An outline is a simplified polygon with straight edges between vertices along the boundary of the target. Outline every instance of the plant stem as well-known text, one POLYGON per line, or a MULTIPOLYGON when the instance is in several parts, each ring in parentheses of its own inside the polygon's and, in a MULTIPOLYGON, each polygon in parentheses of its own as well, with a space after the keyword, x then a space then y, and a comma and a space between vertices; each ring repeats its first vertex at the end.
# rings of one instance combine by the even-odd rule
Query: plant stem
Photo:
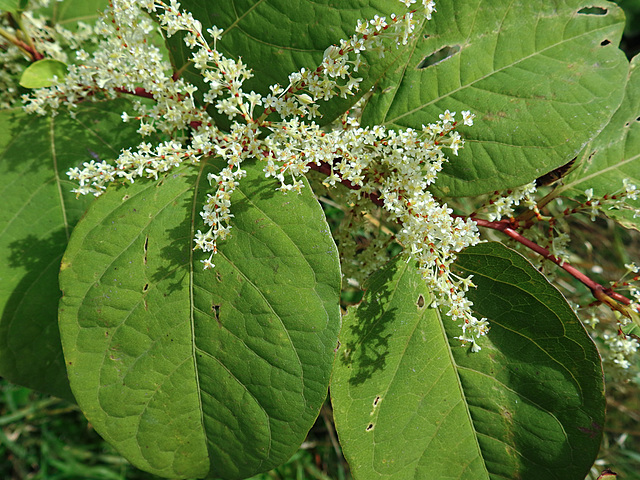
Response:
POLYGON ((621 305, 630 305, 632 300, 608 288, 604 287, 590 278, 568 263, 550 253, 548 250, 525 237, 514 229, 511 222, 507 220, 503 220, 495 222, 477 218, 471 218, 479 226, 500 231, 519 243, 534 251, 546 259, 554 263, 571 275, 590 289, 594 297, 599 301, 607 305, 627 317, 631 317, 626 308, 621 305))
POLYGON ((16 46, 25 54, 33 60, 38 60, 44 57, 38 52, 26 43, 2 28, 0 28, 0 36, 4 37, 8 41, 16 46))
MULTIPOLYGON (((480 227, 488 228, 500 231, 519 243, 532 250, 546 259, 554 263, 589 288, 594 298, 608 306, 612 309, 619 312, 626 317, 632 318, 626 307, 632 303, 630 299, 610 288, 606 288, 589 277, 565 261, 555 256, 545 248, 528 239, 518 232, 515 228, 519 222, 515 220, 490 221, 472 216, 470 218, 480 227)), ((308 164, 311 169, 330 176, 333 168, 323 161, 320 165, 308 164)), ((372 202, 379 206, 383 206, 383 201, 376 192, 368 195, 372 202)), ((357 190, 361 188, 342 178, 341 183, 349 189, 357 190)), ((547 195, 546 202, 550 201, 554 197, 547 195)))
POLYGON ((132 91, 117 87, 115 90, 121 93, 130 94, 136 96, 145 98, 154 99, 154 98, 153 94, 147 91, 143 88, 141 87, 137 87, 132 91))

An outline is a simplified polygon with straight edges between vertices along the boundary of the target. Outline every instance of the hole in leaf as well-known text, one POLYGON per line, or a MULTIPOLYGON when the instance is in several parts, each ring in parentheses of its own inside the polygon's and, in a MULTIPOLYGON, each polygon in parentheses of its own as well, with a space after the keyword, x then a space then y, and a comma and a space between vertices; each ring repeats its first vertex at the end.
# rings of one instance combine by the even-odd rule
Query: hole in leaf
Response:
POLYGON ((425 304, 425 300, 423 295, 421 294, 420 294, 417 300, 417 303, 416 303, 419 309, 421 309, 423 308, 425 304))
POLYGON ((373 430, 374 428, 374 424, 370 423, 366 428, 366 431, 369 432, 373 430))
POLYGON ((379 403, 381 398, 380 396, 376 396, 376 397, 373 402, 373 406, 375 409, 379 403))
POLYGON ((598 15, 600 16, 605 15, 609 12, 605 8, 596 6, 593 6, 589 7, 583 7, 582 9, 578 10, 578 14, 587 15, 598 15))
POLYGON ((570 170, 574 164, 577 158, 577 156, 563 166, 559 167, 536 179, 536 186, 546 186, 554 183, 559 180, 567 174, 570 170))
POLYGON ((638 122, 640 122, 640 117, 637 117, 636 120, 638 122))
POLYGON ((147 292, 149 288, 149 284, 147 284, 149 283, 145 284, 143 288, 143 292, 147 292))
POLYGON ((220 309, 221 305, 217 304, 213 304, 211 308, 214 318, 215 318, 219 325, 219 327, 222 327, 222 324, 220 320, 220 309))
POLYGON ((426 57, 422 61, 417 68, 422 69, 435 65, 444 61, 456 54, 460 51, 460 45, 455 45, 453 46, 446 46, 426 57))
POLYGON ((601 46, 605 46, 610 44, 611 42, 607 39, 603 40, 600 44, 601 46))

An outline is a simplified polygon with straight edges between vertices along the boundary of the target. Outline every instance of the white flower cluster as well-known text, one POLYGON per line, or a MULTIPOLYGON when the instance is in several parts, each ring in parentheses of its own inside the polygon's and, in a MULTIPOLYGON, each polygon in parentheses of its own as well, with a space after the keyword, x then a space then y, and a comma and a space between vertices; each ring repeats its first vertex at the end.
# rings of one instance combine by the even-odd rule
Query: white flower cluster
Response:
MULTIPOLYGON (((81 100, 95 98, 99 92, 110 97, 125 93, 142 92, 156 101, 152 108, 138 103, 134 117, 124 112, 123 121, 140 120, 140 135, 158 131, 169 135, 188 128, 192 133, 186 145, 174 139, 155 146, 142 142, 135 151, 124 150, 114 164, 92 161, 67 173, 80 184, 77 193, 100 195, 111 181, 122 177, 132 182, 139 177, 153 178, 185 161, 197 162, 203 156, 215 156, 227 162, 220 172, 207 177, 215 192, 208 195, 201 215, 209 230, 195 235, 195 248, 211 254, 203 263, 205 268, 212 268, 219 242, 228 236, 231 228, 231 196, 246 172, 241 168, 244 159, 257 158, 265 162, 264 175, 278 180, 281 192, 298 191, 305 186, 301 177, 313 166, 329 168, 324 184, 350 183, 354 200, 377 194, 390 220, 402 225, 396 239, 417 262, 424 279, 437 295, 436 303, 445 307, 452 318, 463 322, 462 341, 472 343, 472 350, 480 349, 475 340, 488 331, 487 319, 477 320, 464 293, 473 285, 470 278, 458 277, 449 270, 459 251, 480 241, 474 221, 453 217, 448 205, 440 205, 428 190, 446 160, 442 148, 448 148, 456 155, 463 142, 456 128, 455 112, 444 112, 438 121, 416 130, 395 131, 379 126, 362 129, 354 119, 346 119, 344 128, 326 132, 316 124, 303 122, 318 115, 317 101, 355 93, 361 80, 352 76, 360 64, 362 50, 383 49, 383 38, 404 45, 413 33, 420 18, 429 19, 435 9, 433 1, 422 0, 422 10, 357 22, 356 35, 326 50, 321 65, 313 71, 302 69, 289 76, 289 86, 272 85, 268 96, 243 91, 242 84, 253 75, 242 62, 226 58, 215 48, 224 31, 216 27, 207 29, 213 48, 202 33, 202 25, 187 12, 181 12, 179 2, 114 0, 98 26, 105 39, 94 55, 79 51, 80 65, 72 67, 64 82, 38 92, 27 100, 26 110, 44 114, 46 106, 56 109, 62 102, 72 108, 81 100), (170 68, 157 49, 145 40, 154 27, 146 12, 155 12, 168 36, 185 30, 185 42, 193 50, 192 61, 209 87, 203 94, 204 106, 198 106, 192 97, 197 87, 170 76, 170 68), (206 109, 210 104, 233 121, 228 132, 219 131, 206 109), (282 121, 272 120, 274 112, 282 121)), ((463 124, 473 125, 473 114, 462 111, 463 124)), ((406 6, 415 1, 403 0, 406 6)))
POLYGON ((525 185, 513 189, 503 194, 496 193, 485 207, 486 216, 489 221, 496 221, 500 220, 504 217, 511 217, 514 213, 514 208, 522 204, 530 209, 536 208, 536 202, 532 195, 537 192, 536 182, 534 181, 525 185))
POLYGON ((639 346, 638 341, 634 338, 616 334, 604 334, 603 337, 605 343, 609 350, 608 360, 621 369, 628 369, 631 365, 630 361, 635 355, 639 346))
POLYGON ((640 190, 627 178, 623 178, 623 188, 612 194, 607 194, 600 198, 595 198, 593 188, 590 188, 585 191, 586 200, 577 208, 573 211, 588 211, 591 221, 595 221, 597 215, 604 212, 605 206, 609 210, 622 210, 622 209, 634 211, 634 218, 640 217, 640 209, 632 207, 628 204, 627 200, 637 200, 640 190))
POLYGON ((71 109, 75 108, 79 102, 92 98, 98 93, 113 97, 124 92, 135 92, 137 88, 142 88, 159 103, 150 111, 143 111, 140 115, 149 114, 152 121, 166 115, 175 121, 180 118, 184 123, 188 119, 180 117, 187 103, 182 101, 186 84, 181 81, 173 81, 170 75, 171 65, 162 56, 158 48, 148 42, 149 35, 156 27, 151 18, 143 13, 138 2, 131 0, 114 1, 96 25, 96 32, 104 38, 92 55, 81 49, 76 51, 76 59, 82 63, 69 65, 67 78, 49 88, 38 89, 30 95, 25 95, 25 111, 42 115, 46 113, 45 107, 50 107, 54 113, 61 103, 71 109), (169 102, 173 93, 173 102, 169 102), (172 112, 175 107, 179 112, 172 112))
POLYGON ((616 282, 616 286, 623 287, 628 289, 633 299, 632 303, 629 306, 635 313, 640 314, 640 267, 633 262, 625 265, 627 272, 619 282, 616 282))

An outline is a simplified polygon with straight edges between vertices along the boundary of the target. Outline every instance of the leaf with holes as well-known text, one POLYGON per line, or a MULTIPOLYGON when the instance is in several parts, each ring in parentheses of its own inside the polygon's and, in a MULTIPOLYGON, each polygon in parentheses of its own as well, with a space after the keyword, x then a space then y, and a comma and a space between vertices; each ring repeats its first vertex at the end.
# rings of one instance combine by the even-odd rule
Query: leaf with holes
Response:
POLYGON ((133 145, 139 140, 135 125, 121 126, 120 113, 131 104, 122 100, 78 106, 75 120, 63 113, 51 118, 28 116, 19 109, 0 111, 0 176, 3 180, 3 207, 0 211, 0 303, 2 310, 0 321, 0 375, 9 381, 61 397, 73 400, 66 375, 57 323, 57 308, 60 296, 58 274, 61 258, 73 228, 91 201, 92 197, 77 198, 71 191, 77 185, 67 179, 66 170, 96 158, 109 159, 117 155, 119 148, 133 145))
MULTIPOLYGON (((564 183, 557 191, 557 195, 565 195, 582 201, 586 200, 585 190, 592 187, 595 198, 616 193, 623 189, 623 180, 627 179, 633 184, 640 187, 640 57, 636 56, 632 61, 629 70, 624 100, 606 128, 591 142, 587 145, 576 161, 576 165, 564 179, 564 183)), ((639 219, 634 217, 634 211, 626 209, 605 210, 605 214, 621 222, 625 227, 640 229, 639 219)), ((627 204, 636 209, 640 209, 640 199, 628 199, 627 204)))
POLYGON ((219 169, 211 159, 198 170, 182 166, 157 183, 140 181, 126 188, 111 188, 95 203, 75 229, 63 261, 60 279, 63 295, 60 311, 60 329, 71 386, 80 407, 97 431, 135 465, 154 474, 175 478, 212 476, 216 478, 241 479, 282 464, 295 452, 313 423, 325 399, 340 322, 339 306, 340 274, 337 251, 320 207, 307 184, 301 195, 275 192, 273 183, 265 179, 261 164, 243 162, 247 175, 232 197, 233 235, 219 245, 215 269, 204 271, 199 260, 204 256, 192 250, 194 231, 202 220, 198 214, 210 189, 206 175, 219 169))
POLYGON ((628 61, 617 46, 624 27, 623 11, 612 3, 601 0, 545 2, 486 0, 437 1, 438 11, 419 33, 421 38, 407 64, 388 73, 377 86, 377 90, 364 109, 362 122, 400 128, 416 128, 433 121, 446 109, 454 111, 470 110, 477 115, 474 126, 459 128, 467 142, 464 149, 446 165, 435 186, 441 194, 453 196, 475 195, 522 185, 568 162, 603 128, 621 101, 628 61))
POLYGON ((499 244, 485 243, 468 249, 459 256, 457 267, 473 275, 478 288, 469 292, 477 316, 489 318, 491 329, 487 337, 480 340, 482 351, 473 354, 456 339, 461 328, 434 307, 428 289, 412 264, 398 258, 371 279, 362 304, 344 317, 331 385, 331 392, 337 431, 355 479, 429 479, 435 478, 482 480, 501 478, 528 480, 583 480, 597 455, 602 433, 605 404, 601 367, 597 350, 563 296, 519 254, 499 244))

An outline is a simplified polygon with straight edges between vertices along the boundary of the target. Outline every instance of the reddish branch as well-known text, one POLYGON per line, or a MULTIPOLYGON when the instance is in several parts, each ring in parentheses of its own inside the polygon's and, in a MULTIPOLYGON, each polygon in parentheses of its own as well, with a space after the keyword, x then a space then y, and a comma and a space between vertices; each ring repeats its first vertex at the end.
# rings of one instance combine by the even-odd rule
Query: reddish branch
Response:
MULTIPOLYGON (((548 250, 525 237, 516 230, 517 226, 511 220, 503 220, 494 222, 474 217, 470 217, 478 226, 493 229, 499 231, 557 265, 586 286, 597 300, 626 316, 630 315, 621 304, 626 305, 631 304, 631 300, 610 288, 606 288, 589 277, 565 261, 555 256, 548 250)), ((320 165, 309 163, 309 168, 329 176, 333 173, 332 166, 323 161, 320 165)), ((137 88, 133 91, 118 89, 121 93, 125 93, 147 98, 153 98, 153 95, 142 88, 137 88)), ((367 197, 376 205, 382 207, 384 202, 377 193, 369 193, 367 197)), ((351 190, 359 190, 360 187, 345 179, 341 179, 340 183, 351 190)), ((196 129, 196 125, 191 125, 196 129)))
MULTIPOLYGON (((516 230, 517 226, 514 221, 504 220, 494 222, 471 216, 471 218, 478 226, 492 229, 500 231, 512 239, 528 248, 557 265, 586 286, 591 291, 593 296, 599 301, 618 311, 627 317, 629 314, 621 304, 630 306, 631 300, 610 288, 606 288, 589 277, 565 261, 553 255, 550 251, 528 239, 516 230)), ((310 168, 328 176, 332 174, 332 169, 330 165, 323 162, 320 166, 313 164, 309 164, 310 168)), ((383 206, 383 201, 376 192, 368 195, 374 204, 379 206, 383 206)), ((350 189, 356 190, 361 188, 342 178, 341 183, 345 186, 350 189)))
POLYGON ((153 94, 147 91, 143 88, 141 87, 137 87, 132 91, 128 90, 118 87, 119 88, 114 89, 120 93, 129 94, 145 98, 154 99, 154 98, 153 94))
MULTIPOLYGON (((308 165, 310 169, 314 170, 329 176, 332 174, 332 168, 327 162, 322 162, 318 165, 311 163, 308 165)), ((382 207, 384 203, 377 193, 366 194, 372 202, 376 205, 382 207)), ((340 179, 340 183, 346 187, 353 190, 359 190, 361 187, 354 184, 348 180, 344 179, 340 179)))
POLYGON ((15 35, 10 34, 3 29, 0 29, 0 35, 16 46, 24 52, 28 54, 33 62, 43 59, 44 55, 37 51, 34 45, 28 43, 20 39, 15 35))
POLYGON ((21 49, 29 54, 34 62, 43 59, 45 56, 38 51, 32 46, 18 39, 14 43, 21 49))
POLYGON ((628 313, 618 302, 628 306, 631 302, 630 299, 616 292, 610 288, 606 288, 593 280, 568 263, 550 253, 548 250, 525 237, 517 231, 511 221, 505 220, 494 222, 482 219, 472 217, 472 220, 479 226, 500 231, 519 243, 534 251, 546 259, 554 263, 571 275, 590 289, 594 297, 599 301, 618 311, 627 317, 628 313))

